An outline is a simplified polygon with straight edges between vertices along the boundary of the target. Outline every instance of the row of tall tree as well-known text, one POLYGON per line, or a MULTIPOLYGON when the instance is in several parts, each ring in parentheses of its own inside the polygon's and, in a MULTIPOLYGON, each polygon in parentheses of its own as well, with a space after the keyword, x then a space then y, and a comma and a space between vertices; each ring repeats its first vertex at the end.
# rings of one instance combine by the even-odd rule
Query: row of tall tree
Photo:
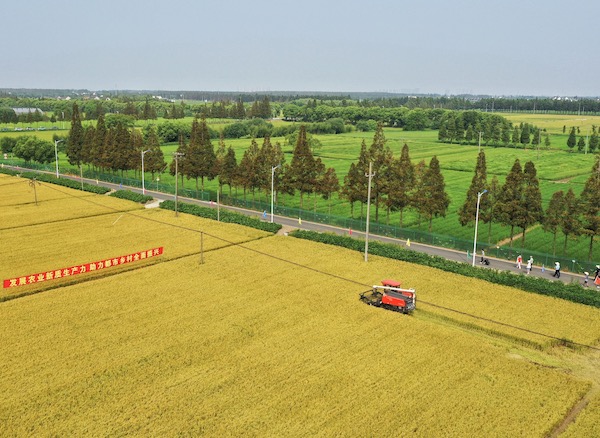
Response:
POLYGON ((400 214, 400 226, 403 227, 403 214, 406 209, 413 209, 417 212, 420 224, 421 218, 425 218, 428 222, 430 231, 433 218, 446 215, 451 200, 445 191, 445 182, 440 170, 439 162, 436 156, 432 157, 428 167, 423 160, 416 165, 411 162, 408 145, 404 144, 401 155, 395 158, 387 145, 383 130, 383 124, 378 124, 372 143, 368 149, 365 140, 362 141, 360 154, 356 163, 351 163, 350 168, 340 192, 340 196, 350 202, 352 212, 354 216, 354 203, 359 202, 361 206, 361 218, 364 206, 368 201, 375 204, 375 220, 379 221, 379 211, 381 206, 386 207, 388 223, 390 212, 397 210, 400 214), (368 198, 369 171, 371 171, 371 199, 368 198))
POLYGON ((550 139, 547 133, 533 125, 526 123, 514 125, 501 115, 474 111, 447 111, 442 118, 439 128, 438 137, 440 141, 449 143, 494 145, 513 146, 520 145, 524 147, 530 144, 534 147, 543 143, 545 147, 550 147, 550 139))
MULTIPOLYGON (((567 145, 572 152, 576 145, 578 152, 583 153, 589 152, 593 153, 599 148, 600 144, 600 139, 597 126, 593 125, 591 135, 580 135, 577 140, 576 129, 579 134, 579 128, 571 127, 567 141, 567 145)), ((563 133, 565 129, 563 126, 563 133)))
POLYGON ((150 128, 145 138, 139 130, 128 128, 125 124, 118 122, 113 126, 107 126, 101 113, 95 126, 89 125, 83 128, 77 104, 73 104, 71 127, 67 141, 66 152, 69 162, 73 165, 80 166, 86 164, 97 170, 117 172, 116 171, 138 170, 141 166, 142 154, 144 150, 144 169, 154 174, 165 169, 166 165, 158 136, 154 127, 150 128))

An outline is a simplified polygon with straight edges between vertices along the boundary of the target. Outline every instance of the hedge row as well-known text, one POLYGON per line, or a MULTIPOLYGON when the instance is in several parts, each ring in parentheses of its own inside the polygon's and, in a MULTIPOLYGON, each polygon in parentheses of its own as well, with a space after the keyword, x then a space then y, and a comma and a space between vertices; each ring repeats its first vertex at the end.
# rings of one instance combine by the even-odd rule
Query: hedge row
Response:
MULTIPOLYGON (((280 224, 261 221, 260 219, 240 214, 225 210, 220 210, 220 222, 233 223, 261 230, 273 233, 278 232, 281 228, 280 224)), ((217 210, 213 208, 204 207, 197 205, 178 202, 178 211, 210 219, 217 220, 217 210)), ((161 208, 175 211, 175 205, 174 201, 165 201, 160 204, 161 208)))
MULTIPOLYGON (((474 267, 469 264, 448 260, 442 257, 430 255, 411 250, 392 244, 388 244, 375 241, 369 241, 369 253, 375 255, 427 266, 458 274, 520 289, 525 291, 554 297, 594 307, 600 308, 600 294, 594 288, 588 289, 576 283, 567 284, 556 281, 551 281, 538 277, 522 275, 517 275, 511 272, 492 269, 483 269, 474 267)), ((358 251, 364 251, 364 241, 334 234, 302 230, 297 230, 290 233, 293 237, 339 246, 358 251)))
POLYGON ((127 190, 118 190, 108 195, 115 197, 128 200, 142 204, 146 204, 148 202, 153 200, 152 196, 145 195, 137 193, 127 190))
MULTIPOLYGON (((43 173, 18 171, 7 168, 0 168, 0 173, 8 174, 15 176, 19 176, 26 179, 36 178, 37 181, 50 183, 71 188, 78 190, 82 190, 81 182, 65 178, 58 179, 53 175, 43 173)), ((104 194, 109 193, 110 189, 100 186, 84 183, 83 188, 84 191, 100 194, 104 194)))

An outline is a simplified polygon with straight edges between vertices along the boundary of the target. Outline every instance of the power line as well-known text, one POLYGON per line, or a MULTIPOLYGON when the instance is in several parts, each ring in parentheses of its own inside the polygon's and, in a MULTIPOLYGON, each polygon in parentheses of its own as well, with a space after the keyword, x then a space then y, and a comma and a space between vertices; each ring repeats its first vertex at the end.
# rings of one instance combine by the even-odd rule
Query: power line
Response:
MULTIPOLYGON (((196 233, 202 233, 232 246, 236 246, 260 255, 264 256, 327 276, 361 286, 371 287, 371 285, 305 265, 262 251, 252 248, 247 247, 243 243, 235 242, 226 239, 203 231, 166 222, 160 220, 134 214, 130 211, 123 211, 116 208, 95 202, 88 197, 79 197, 69 193, 63 192, 53 185, 47 187, 74 198, 76 198, 112 210, 116 213, 120 213, 132 216, 136 218, 146 220, 168 226, 196 233)), ((594 350, 600 351, 600 348, 593 346, 568 340, 536 331, 480 316, 422 300, 418 301, 427 305, 498 325, 510 328, 543 337, 594 350)))

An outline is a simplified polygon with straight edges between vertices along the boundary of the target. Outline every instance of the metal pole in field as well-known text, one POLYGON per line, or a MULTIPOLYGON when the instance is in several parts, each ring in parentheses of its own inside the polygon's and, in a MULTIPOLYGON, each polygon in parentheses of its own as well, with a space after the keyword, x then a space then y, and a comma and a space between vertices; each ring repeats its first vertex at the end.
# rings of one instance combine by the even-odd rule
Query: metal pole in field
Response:
POLYGON ((480 202, 481 196, 487 192, 487 189, 477 194, 476 218, 475 224, 474 241, 473 250, 472 265, 474 268, 475 264, 476 252, 477 236, 478 224, 479 212, 480 202))
POLYGON ((175 215, 177 218, 178 214, 178 161, 179 157, 185 155, 182 153, 175 152, 173 154, 175 161, 175 176, 176 180, 175 189, 175 215))
POLYGON ((368 187, 367 206, 366 221, 365 244, 365 250, 364 257, 366 263, 368 260, 368 246, 369 228, 370 210, 370 206, 371 186, 372 178, 375 174, 372 171, 372 161, 369 164, 369 173, 364 175, 368 178, 368 187))
POLYGON ((217 190, 217 221, 220 221, 220 185, 218 185, 217 190))
POLYGON ((81 187, 82 191, 84 190, 83 173, 82 169, 82 165, 80 163, 79 168, 80 166, 80 175, 81 187))
POLYGON ((57 147, 58 143, 62 142, 64 140, 55 140, 54 142, 55 148, 55 152, 56 170, 56 177, 58 180, 59 176, 58 157, 57 151, 57 147))
POLYGON ((201 232, 201 238, 200 243, 201 249, 200 254, 201 252, 200 263, 200 264, 204 264, 203 251, 203 232, 201 232))
POLYGON ((141 156, 142 174, 142 187, 143 195, 145 195, 145 187, 144 168, 144 156, 146 153, 150 151, 151 150, 146 150, 141 152, 141 156))

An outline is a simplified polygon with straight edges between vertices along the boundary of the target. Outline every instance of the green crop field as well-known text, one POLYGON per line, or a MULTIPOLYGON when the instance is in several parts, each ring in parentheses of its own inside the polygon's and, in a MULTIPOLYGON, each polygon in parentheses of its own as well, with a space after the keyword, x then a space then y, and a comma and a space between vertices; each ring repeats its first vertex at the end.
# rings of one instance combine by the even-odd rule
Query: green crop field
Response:
MULTIPOLYGON (((166 252, 154 262, 100 276, 78 275, 73 284, 58 284, 35 294, 0 302, 0 392, 0 436, 130 435, 289 436, 545 436, 561 424, 574 434, 594 430, 600 375, 600 357, 596 350, 564 348, 555 337, 597 346, 600 339, 597 309, 375 256, 366 264, 357 252, 284 236, 275 236, 238 226, 170 212, 149 211, 129 202, 100 195, 88 196, 99 207, 106 203, 107 214, 70 216, 62 223, 55 217, 45 223, 32 221, 33 209, 0 233, 20 260, 0 263, 1 275, 18 275, 23 268, 41 272, 49 261, 59 266, 90 257, 113 256, 112 250, 128 252, 140 246, 161 245, 166 252), (417 310, 410 316, 367 306, 358 300, 358 294, 384 278, 394 278, 417 290, 417 310), (566 417, 584 396, 592 401, 572 425, 566 417), (202 264, 199 247, 193 247, 202 230, 208 237, 202 264)), ((3 196, 3 210, 18 210, 31 201, 26 190, 3 196)), ((42 201, 58 211, 67 210, 79 192, 61 188, 66 196, 42 201)), ((0 191, 19 183, 19 178, 2 176, 0 191)))

